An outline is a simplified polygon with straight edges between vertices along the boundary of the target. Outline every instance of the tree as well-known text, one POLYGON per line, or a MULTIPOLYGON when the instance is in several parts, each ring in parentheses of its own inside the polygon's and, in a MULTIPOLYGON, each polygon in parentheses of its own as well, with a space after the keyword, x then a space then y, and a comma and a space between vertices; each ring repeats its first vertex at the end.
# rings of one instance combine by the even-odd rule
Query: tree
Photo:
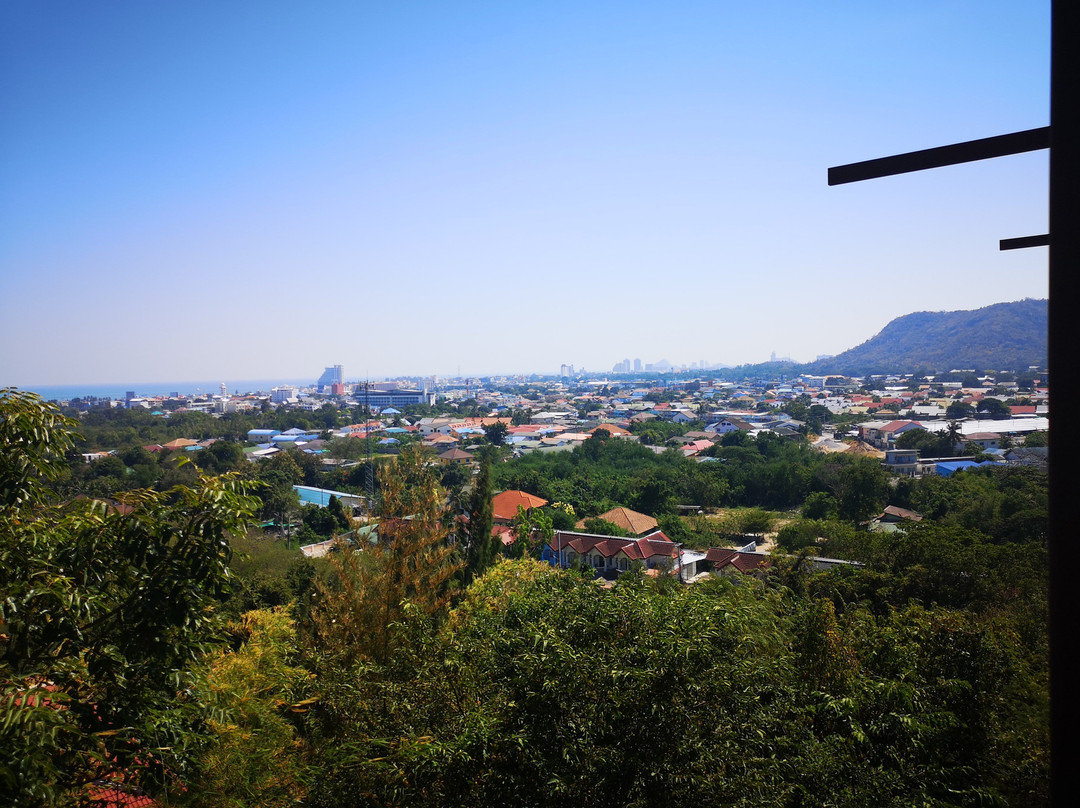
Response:
POLYGON ((1023 447, 1044 447, 1049 446, 1048 433, 1044 431, 1034 431, 1025 436, 1023 443, 1023 447))
POLYGON ((496 446, 502 446, 505 442, 508 431, 507 425, 501 421, 496 421, 483 427, 486 437, 490 443, 496 446))
MULTIPOLYGON (((917 449, 923 458, 950 456, 954 454, 954 440, 948 436, 950 431, 931 432, 924 429, 911 429, 901 434, 896 441, 896 447, 902 449, 917 449)), ((957 422, 951 422, 954 426, 957 422)))
POLYGON ((251 486, 234 475, 199 478, 196 488, 176 487, 164 493, 136 491, 119 495, 125 507, 119 510, 92 499, 53 502, 47 484, 62 474, 63 454, 72 445, 74 424, 34 395, 7 388, 0 392, 0 639, 0 798, 6 804, 49 804, 73 799, 89 783, 122 770, 128 784, 158 792, 190 762, 199 716, 183 694, 191 680, 190 664, 208 648, 220 624, 214 606, 228 594, 230 537, 242 531, 257 502, 249 493, 251 486))
POLYGON ((949 423, 944 435, 948 442, 949 452, 953 451, 953 447, 957 444, 962 436, 962 432, 959 423, 955 420, 951 420, 949 423))
POLYGON ((975 409, 971 404, 961 401, 957 401, 950 404, 946 409, 946 418, 953 420, 969 417, 975 414, 975 409))
POLYGON ((980 413, 984 413, 993 419, 1001 419, 1008 418, 1011 414, 1010 408, 1000 400, 996 398, 988 397, 979 401, 976 410, 980 413))
POLYGON ((377 546, 361 550, 342 545, 332 560, 335 576, 318 584, 318 604, 312 612, 313 639, 319 651, 349 666, 365 659, 385 665, 396 646, 395 627, 411 607, 428 618, 439 615, 451 600, 453 578, 463 565, 455 559, 446 518, 445 494, 419 448, 408 447, 395 460, 380 467, 380 496, 377 546))
POLYGON ((888 489, 888 475, 877 462, 858 458, 851 461, 832 463, 824 467, 820 474, 821 481, 836 498, 839 518, 848 521, 857 521, 864 520, 881 509, 886 500, 888 489))
POLYGON ((480 466, 471 498, 468 531, 468 538, 465 556, 465 578, 467 582, 482 574, 495 558, 495 547, 492 539, 493 519, 493 498, 492 461, 490 452, 484 452, 481 457, 480 466))
POLYGON ((262 518, 273 521, 280 527, 285 527, 290 524, 293 517, 299 510, 299 497, 293 486, 298 485, 304 480, 302 472, 290 452, 280 452, 267 459, 259 461, 255 469, 255 478, 264 485, 258 492, 262 503, 259 514, 262 518))
POLYGON ((630 533, 616 524, 607 520, 597 517, 592 517, 584 519, 584 530, 588 533, 618 537, 631 537, 630 533))
POLYGON ((508 549, 507 555, 516 558, 522 558, 528 556, 539 559, 543 548, 552 538, 555 533, 551 516, 540 508, 534 508, 528 511, 519 505, 511 527, 514 537, 514 541, 508 549))
POLYGON ((816 520, 823 520, 835 515, 838 505, 835 497, 828 493, 818 491, 808 496, 802 505, 801 514, 805 519, 816 520))
POLYGON ((295 724, 288 719, 308 708, 311 683, 310 672, 296 664, 299 652, 295 625, 283 607, 248 612, 228 628, 234 639, 243 640, 239 648, 221 648, 201 662, 196 691, 210 708, 209 741, 200 751, 197 771, 185 782, 187 803, 202 808, 224 808, 246 803, 275 808, 296 805, 304 793, 304 762, 297 752, 298 742, 295 724))
POLYGON ((328 502, 327 509, 339 530, 346 531, 351 527, 350 520, 339 498, 335 495, 331 495, 328 502))

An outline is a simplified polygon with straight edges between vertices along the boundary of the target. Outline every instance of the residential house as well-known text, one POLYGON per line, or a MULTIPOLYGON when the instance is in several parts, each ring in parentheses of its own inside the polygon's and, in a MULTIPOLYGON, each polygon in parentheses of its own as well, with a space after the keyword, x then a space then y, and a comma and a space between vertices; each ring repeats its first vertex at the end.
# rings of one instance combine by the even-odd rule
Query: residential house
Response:
POLYGON ((995 432, 976 432, 963 435, 963 442, 965 446, 969 443, 974 443, 984 450, 993 450, 1000 449, 1001 435, 995 432))
POLYGON ((887 506, 882 513, 870 520, 867 529, 871 532, 891 532, 902 529, 902 522, 919 522, 923 519, 922 515, 914 511, 896 506, 887 506))
POLYGON ((895 420, 891 421, 877 421, 859 424, 859 437, 877 448, 886 450, 893 448, 896 440, 902 433, 915 429, 924 429, 923 424, 917 421, 905 420, 895 420))
POLYGON ((558 530, 543 551, 542 559, 553 566, 570 567, 576 562, 592 568, 597 574, 606 577, 613 577, 628 570, 634 561, 639 561, 654 574, 665 572, 691 577, 697 573, 696 567, 700 553, 694 553, 693 567, 684 563, 686 559, 680 560, 681 548, 670 540, 662 531, 656 531, 641 538, 625 538, 558 530))
POLYGON ((726 548, 711 548, 706 551, 704 562, 701 566, 703 571, 711 572, 716 575, 751 574, 762 575, 771 564, 770 554, 744 548, 737 550, 726 548))
MULTIPOLYGON (((658 530, 659 526, 656 518, 620 506, 601 514, 597 518, 610 522, 635 537, 641 537, 658 530)), ((575 528, 580 529, 586 527, 584 518, 576 524, 575 528)))
POLYGON ((919 460, 919 451, 915 449, 890 449, 885 451, 885 458, 884 465, 887 470, 894 474, 902 476, 915 477, 918 470, 919 460))
POLYGON ((727 416, 714 423, 710 424, 705 427, 705 431, 721 435, 740 430, 747 432, 752 430, 753 426, 745 420, 731 416, 727 416))
POLYGON ((473 455, 460 449, 455 448, 444 452, 438 455, 439 462, 445 465, 469 465, 473 463, 474 459, 473 455))
POLYGON ((519 506, 527 512, 533 508, 541 507, 548 504, 548 500, 517 490, 507 490, 494 495, 492 502, 494 523, 499 524, 509 524, 516 517, 519 506))

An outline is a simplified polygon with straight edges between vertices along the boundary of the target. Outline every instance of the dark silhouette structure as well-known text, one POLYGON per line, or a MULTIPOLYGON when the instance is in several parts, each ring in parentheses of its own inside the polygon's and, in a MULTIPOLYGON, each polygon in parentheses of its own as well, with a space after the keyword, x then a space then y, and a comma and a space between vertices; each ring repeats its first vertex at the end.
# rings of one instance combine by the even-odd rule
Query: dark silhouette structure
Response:
MULTIPOLYGON (((1076 274, 1080 267, 1080 228, 1076 200, 1080 182, 1080 109, 1075 90, 1076 76, 1080 75, 1080 3, 1053 0, 1051 43, 1051 120, 1049 126, 830 168, 828 178, 830 186, 1042 149, 1050 148, 1049 233, 1001 240, 998 247, 1002 250, 1049 246, 1049 312, 1048 345, 1052 410, 1064 414, 1069 403, 1080 399, 1080 384, 1074 363, 1076 338, 1072 321, 1080 305, 1076 274)), ((1080 444, 1080 430, 1075 419, 1058 417, 1050 434, 1050 609, 1051 665, 1051 800, 1054 805, 1067 805, 1080 790, 1080 702, 1075 687, 1080 678, 1080 654, 1074 649, 1076 626, 1080 619, 1080 590, 1072 582, 1080 565, 1080 543, 1070 514, 1071 474, 1065 467, 1068 457, 1080 444)))

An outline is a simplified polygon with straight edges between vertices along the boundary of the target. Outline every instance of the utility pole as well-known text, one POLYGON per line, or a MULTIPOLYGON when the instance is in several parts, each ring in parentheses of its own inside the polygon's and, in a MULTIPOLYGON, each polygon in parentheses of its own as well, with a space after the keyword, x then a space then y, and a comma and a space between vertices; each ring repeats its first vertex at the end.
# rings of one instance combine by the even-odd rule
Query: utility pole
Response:
POLYGON ((370 387, 370 379, 364 381, 365 403, 365 435, 367 454, 366 484, 368 505, 368 512, 369 518, 373 515, 374 505, 374 490, 375 474, 370 429, 371 412, 369 391, 370 387))

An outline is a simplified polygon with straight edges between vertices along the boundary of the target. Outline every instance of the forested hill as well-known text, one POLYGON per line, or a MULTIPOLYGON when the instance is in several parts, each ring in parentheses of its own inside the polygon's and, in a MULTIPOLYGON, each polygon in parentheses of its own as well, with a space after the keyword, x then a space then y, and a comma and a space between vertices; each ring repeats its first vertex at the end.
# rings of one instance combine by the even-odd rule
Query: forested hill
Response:
POLYGON ((839 355, 804 366, 805 371, 816 374, 833 373, 848 375, 906 372, 944 372, 952 369, 997 370, 1022 371, 1032 365, 1045 366, 1047 358, 1047 336, 1048 320, 1046 300, 1025 299, 1020 301, 996 304, 975 310, 946 312, 917 312, 894 319, 878 334, 866 342, 839 355))

